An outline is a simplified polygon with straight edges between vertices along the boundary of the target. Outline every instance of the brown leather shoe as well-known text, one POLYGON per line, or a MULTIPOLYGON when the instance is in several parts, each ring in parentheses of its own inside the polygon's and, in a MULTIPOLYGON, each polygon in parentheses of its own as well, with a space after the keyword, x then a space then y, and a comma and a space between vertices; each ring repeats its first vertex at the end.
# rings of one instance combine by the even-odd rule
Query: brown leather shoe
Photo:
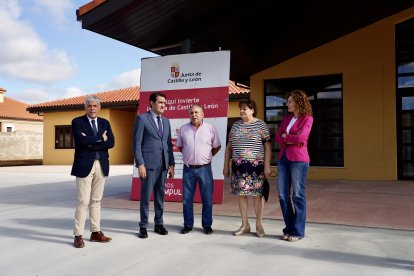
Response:
POLYGON ((99 232, 92 232, 91 234, 90 241, 93 242, 108 242, 112 240, 112 238, 108 237, 105 236, 102 231, 97 231, 99 232))
POLYGON ((74 247, 77 248, 83 248, 85 246, 84 243, 82 236, 82 235, 78 236, 75 236, 74 241, 74 247))

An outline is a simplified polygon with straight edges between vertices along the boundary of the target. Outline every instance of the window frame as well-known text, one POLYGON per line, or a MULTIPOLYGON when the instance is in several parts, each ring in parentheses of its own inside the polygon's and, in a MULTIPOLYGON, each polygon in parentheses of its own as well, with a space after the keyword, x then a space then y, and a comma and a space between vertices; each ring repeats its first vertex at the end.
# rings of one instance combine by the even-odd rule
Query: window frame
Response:
POLYGON ((55 149, 74 149, 75 147, 72 131, 72 126, 70 125, 55 125, 55 149), (63 134, 63 138, 62 144, 64 145, 61 145, 60 140, 60 134, 63 134), (68 139, 69 139, 70 143, 68 145, 68 139), (69 138, 66 137, 69 135, 69 138))
POLYGON ((414 125, 412 121, 414 111, 411 106, 405 106, 404 100, 408 98, 414 98, 414 85, 412 81, 414 78, 414 52, 412 48, 413 42, 414 40, 411 34, 414 27, 414 19, 410 19, 400 23, 395 26, 395 60, 396 96, 396 120, 397 156, 397 176, 398 180, 414 180, 414 152, 413 154, 414 143, 411 137, 406 135, 409 133, 413 133, 414 125), (411 80, 409 85, 403 79, 407 79, 411 80))
POLYGON ((295 89, 302 89, 307 93, 309 98, 314 97, 310 101, 312 105, 314 121, 311 133, 309 139, 308 148, 311 161, 310 166, 331 167, 344 167, 344 147, 343 114, 344 110, 343 105, 343 79, 342 74, 336 74, 334 75, 327 75, 307 77, 301 77, 264 80, 264 121, 268 124, 271 131, 272 143, 272 152, 271 165, 277 165, 277 156, 280 150, 280 145, 277 144, 274 138, 278 127, 280 126, 283 116, 287 114, 287 109, 286 105, 268 106, 268 96, 275 96, 285 101, 288 92, 295 89), (325 104, 321 98, 317 95, 324 92, 340 92, 340 102, 336 103, 334 101, 335 97, 330 98, 325 104), (336 127, 332 133, 321 133, 321 129, 324 129, 323 125, 332 125, 333 122, 336 127), (268 110, 277 110, 278 114, 272 121, 268 115, 268 110), (327 145, 326 141, 332 141, 332 145, 328 148, 323 148, 316 146, 319 144, 327 145), (335 118, 325 117, 323 115, 330 112, 336 116, 335 118), (335 153, 335 155, 329 155, 329 153, 335 153))

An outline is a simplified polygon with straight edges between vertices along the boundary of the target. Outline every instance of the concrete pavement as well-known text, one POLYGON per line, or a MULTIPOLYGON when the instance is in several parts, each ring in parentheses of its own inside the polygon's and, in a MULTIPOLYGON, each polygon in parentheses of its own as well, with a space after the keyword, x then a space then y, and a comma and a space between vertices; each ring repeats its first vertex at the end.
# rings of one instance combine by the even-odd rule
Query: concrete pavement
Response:
MULTIPOLYGON (((235 237, 230 234, 240 225, 238 217, 223 215, 214 216, 213 235, 204 235, 199 227, 186 235, 178 234, 182 224, 182 215, 178 212, 165 212, 165 225, 170 232, 168 236, 161 236, 149 231, 149 239, 141 240, 136 236, 139 215, 137 210, 104 207, 102 211, 102 225, 104 233, 112 237, 113 241, 107 244, 90 243, 86 234, 85 249, 76 249, 72 247, 73 237, 72 232, 73 218, 76 201, 76 188, 74 178, 69 175, 70 166, 32 166, 28 167, 0 167, 0 233, 2 248, 0 252, 0 275, 215 275, 356 275, 414 275, 414 236, 412 231, 311 223, 307 223, 307 238, 293 244, 279 239, 283 223, 280 219, 264 219, 264 226, 267 236, 261 240, 252 234, 241 237, 235 237)), ((132 166, 111 166, 111 175, 107 181, 104 201, 116 195, 129 193, 132 166)), ((196 216, 196 226, 200 224, 200 215, 196 216)))

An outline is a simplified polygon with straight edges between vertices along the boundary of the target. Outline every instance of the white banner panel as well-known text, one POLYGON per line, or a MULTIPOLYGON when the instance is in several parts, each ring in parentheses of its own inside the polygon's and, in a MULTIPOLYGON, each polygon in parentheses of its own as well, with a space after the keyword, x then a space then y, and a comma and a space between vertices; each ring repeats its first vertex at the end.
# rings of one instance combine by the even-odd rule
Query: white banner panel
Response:
POLYGON ((205 88, 212 87, 219 87, 228 86, 229 82, 230 58, 230 51, 219 51, 217 52, 207 52, 192 54, 174 55, 161 57, 142 59, 141 84, 141 91, 159 91, 179 89, 205 88))
MULTIPOLYGON (((224 185, 223 168, 227 126, 228 103, 229 89, 230 51, 211 52, 177 55, 142 59, 139 114, 146 112, 150 109, 149 100, 150 93, 161 92, 165 94, 167 98, 166 110, 163 115, 170 119, 172 141, 175 145, 179 128, 190 121, 188 110, 192 104, 198 104, 203 107, 205 115, 204 120, 217 128, 222 148, 213 158, 212 165, 214 185, 213 203, 221 203, 223 199, 224 185)), ((175 179, 167 179, 165 201, 182 201, 182 178, 183 164, 181 152, 174 146, 175 170, 175 179)), ((135 167, 131 192, 131 199, 140 199, 140 180, 135 167)), ((195 202, 200 202, 201 198, 197 189, 195 198, 195 202)))

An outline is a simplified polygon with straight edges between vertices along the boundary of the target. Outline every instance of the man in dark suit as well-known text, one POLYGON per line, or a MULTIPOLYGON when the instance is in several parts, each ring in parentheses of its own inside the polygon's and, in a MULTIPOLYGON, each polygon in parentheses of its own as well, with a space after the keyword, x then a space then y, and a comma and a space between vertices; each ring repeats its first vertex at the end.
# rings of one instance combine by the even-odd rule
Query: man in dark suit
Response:
POLYGON ((84 247, 84 242, 82 237, 85 224, 87 210, 89 206, 90 226, 91 235, 89 241, 96 242, 108 242, 112 239, 104 235, 100 227, 100 220, 101 200, 103 196, 105 178, 109 172, 109 160, 108 149, 114 148, 114 136, 109 122, 105 119, 97 117, 101 107, 100 101, 95 95, 86 97, 85 106, 86 114, 72 120, 72 132, 75 144, 75 151, 73 164, 71 174, 75 176, 78 190, 78 201, 75 214, 74 227, 74 247, 79 248, 84 247))
POLYGON ((166 105, 166 96, 159 92, 150 94, 150 102, 151 110, 137 116, 134 126, 133 136, 133 148, 135 159, 135 165, 138 169, 139 176, 142 182, 141 189, 139 235, 140 238, 148 238, 147 230, 149 211, 149 203, 151 192, 154 192, 155 225, 153 231, 162 235, 167 235, 168 231, 163 227, 163 212, 165 188, 165 184, 167 172, 172 179, 174 175, 174 165, 173 148, 171 140, 171 129, 169 120, 161 115, 164 113, 166 105))

